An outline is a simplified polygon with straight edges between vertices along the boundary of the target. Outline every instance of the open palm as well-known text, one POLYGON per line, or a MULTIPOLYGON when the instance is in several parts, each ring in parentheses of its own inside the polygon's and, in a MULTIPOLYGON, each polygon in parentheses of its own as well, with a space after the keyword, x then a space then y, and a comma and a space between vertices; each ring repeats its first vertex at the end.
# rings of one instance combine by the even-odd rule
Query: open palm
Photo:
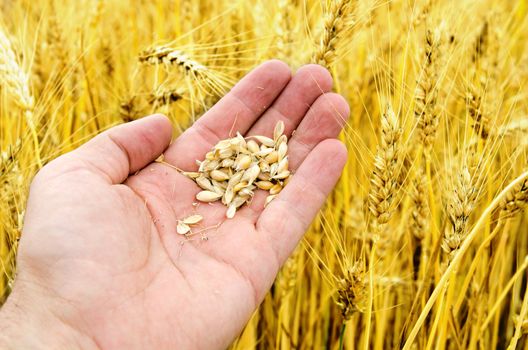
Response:
POLYGON ((330 92, 332 81, 327 71, 316 65, 304 66, 292 78, 288 67, 280 61, 270 61, 255 69, 236 85, 224 98, 170 145, 172 127, 164 116, 153 116, 114 128, 96 137, 78 149, 55 160, 40 171, 32 185, 18 259, 19 273, 10 302, 25 305, 26 311, 38 310, 60 323, 63 334, 70 334, 70 343, 64 339, 63 347, 96 347, 109 349, 224 348, 237 336, 270 287, 280 267, 295 247, 338 178, 346 158, 346 150, 336 138, 348 115, 348 107, 342 97, 330 92), (152 162, 163 153, 166 162, 185 170, 196 170, 195 160, 200 159, 219 140, 231 136, 238 131, 244 135, 271 135, 278 120, 285 122, 285 134, 291 136, 289 144, 290 167, 294 172, 292 179, 279 196, 264 209, 265 192, 257 192, 252 203, 238 211, 233 219, 225 220, 225 207, 220 203, 193 205, 199 187, 167 164, 152 162), (205 218, 197 229, 202 233, 187 237, 176 234, 176 221, 194 213, 200 214, 205 218))

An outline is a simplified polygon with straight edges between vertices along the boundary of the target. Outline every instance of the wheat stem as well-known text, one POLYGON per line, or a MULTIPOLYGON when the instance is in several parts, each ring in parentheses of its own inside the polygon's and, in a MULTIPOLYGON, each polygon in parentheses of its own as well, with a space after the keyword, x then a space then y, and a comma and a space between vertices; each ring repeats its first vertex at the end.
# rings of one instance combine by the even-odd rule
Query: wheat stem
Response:
POLYGON ((410 350, 419 330, 423 324, 426 318, 447 282, 469 248, 472 242, 478 233, 482 225, 486 222, 487 218, 506 196, 519 184, 523 181, 528 178, 528 171, 520 175, 500 192, 486 208, 471 231, 466 238, 451 262, 436 285, 426 304, 422 310, 403 347, 403 350, 410 350))

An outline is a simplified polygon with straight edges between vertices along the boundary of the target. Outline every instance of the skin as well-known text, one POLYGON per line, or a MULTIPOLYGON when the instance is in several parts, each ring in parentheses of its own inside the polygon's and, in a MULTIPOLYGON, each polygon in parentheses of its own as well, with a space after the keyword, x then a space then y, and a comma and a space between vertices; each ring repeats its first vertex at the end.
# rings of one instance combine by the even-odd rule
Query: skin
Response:
POLYGON ((13 291, 0 312, 0 349, 38 348, 129 349, 219 349, 227 347, 240 332, 271 286, 278 271, 300 240, 338 179, 347 157, 346 149, 336 138, 350 112, 343 97, 330 92, 332 83, 331 75, 320 66, 308 65, 301 68, 292 76, 289 67, 280 61, 269 61, 256 68, 244 78, 216 105, 171 144, 172 126, 166 116, 156 115, 115 127, 97 136, 79 148, 50 162, 37 174, 32 183, 17 260, 18 272, 13 291), (284 120, 289 141, 290 167, 295 173, 287 187, 264 209, 265 191, 258 191, 251 205, 243 207, 232 220, 224 220, 225 208, 221 203, 192 205, 199 187, 172 167, 153 161, 163 153, 166 162, 188 171, 196 169, 195 159, 200 159, 219 140, 232 136, 237 130, 244 135, 257 134, 271 136, 277 120, 284 120), (202 214, 204 220, 200 227, 215 227, 187 238, 176 233, 176 221, 194 213, 202 214))

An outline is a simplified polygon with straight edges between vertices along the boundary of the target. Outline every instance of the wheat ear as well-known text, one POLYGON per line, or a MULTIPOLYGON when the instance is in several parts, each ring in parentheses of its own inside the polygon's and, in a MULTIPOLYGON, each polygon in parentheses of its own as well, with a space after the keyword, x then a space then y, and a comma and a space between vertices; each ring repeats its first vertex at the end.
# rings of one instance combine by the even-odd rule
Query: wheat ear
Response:
POLYGON ((35 149, 35 155, 38 166, 42 167, 38 137, 36 131, 34 119, 34 99, 30 91, 29 84, 29 76, 18 63, 10 41, 4 31, 0 27, 0 79, 13 98, 13 102, 18 106, 23 113, 27 124, 32 135, 35 149))

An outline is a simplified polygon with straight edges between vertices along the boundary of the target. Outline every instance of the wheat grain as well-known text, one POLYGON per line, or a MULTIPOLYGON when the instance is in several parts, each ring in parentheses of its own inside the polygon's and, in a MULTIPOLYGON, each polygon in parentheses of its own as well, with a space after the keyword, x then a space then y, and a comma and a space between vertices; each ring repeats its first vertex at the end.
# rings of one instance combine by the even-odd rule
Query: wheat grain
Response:
MULTIPOLYGON (((259 135, 251 136, 253 138, 254 138, 264 146, 266 147, 270 147, 270 152, 273 151, 272 147, 274 147, 275 143, 276 142, 272 139, 268 137, 259 135)), ((261 151, 266 150, 269 148, 264 148, 263 150, 261 145, 261 151)))
POLYGON ((277 122, 274 128, 273 137, 273 138, 276 144, 277 142, 281 136, 283 136, 285 128, 284 122, 281 120, 278 122, 277 122))
POLYGON ((282 188, 281 184, 280 184, 276 183, 278 184, 273 185, 269 190, 270 195, 275 195, 279 193, 282 189, 282 188))
POLYGON ((197 224, 203 220, 203 216, 198 214, 194 214, 194 215, 189 216, 181 220, 184 224, 191 225, 197 224))
POLYGON ((210 177, 215 180, 218 181, 224 181, 229 179, 229 175, 226 173, 220 170, 214 170, 210 172, 210 177))
POLYGON ((260 149, 258 144, 253 140, 249 140, 247 143, 247 147, 250 153, 255 153, 259 152, 260 149))
POLYGON ((256 182, 257 187, 264 190, 269 190, 275 185, 271 182, 269 181, 260 181, 256 182))
POLYGON ((182 235, 186 234, 190 232, 190 226, 181 221, 178 221, 177 226, 177 233, 182 235))
POLYGON ((196 195, 196 199, 203 202, 213 202, 221 198, 223 196, 222 195, 212 191, 210 191, 204 190, 206 191, 201 191, 196 195))

